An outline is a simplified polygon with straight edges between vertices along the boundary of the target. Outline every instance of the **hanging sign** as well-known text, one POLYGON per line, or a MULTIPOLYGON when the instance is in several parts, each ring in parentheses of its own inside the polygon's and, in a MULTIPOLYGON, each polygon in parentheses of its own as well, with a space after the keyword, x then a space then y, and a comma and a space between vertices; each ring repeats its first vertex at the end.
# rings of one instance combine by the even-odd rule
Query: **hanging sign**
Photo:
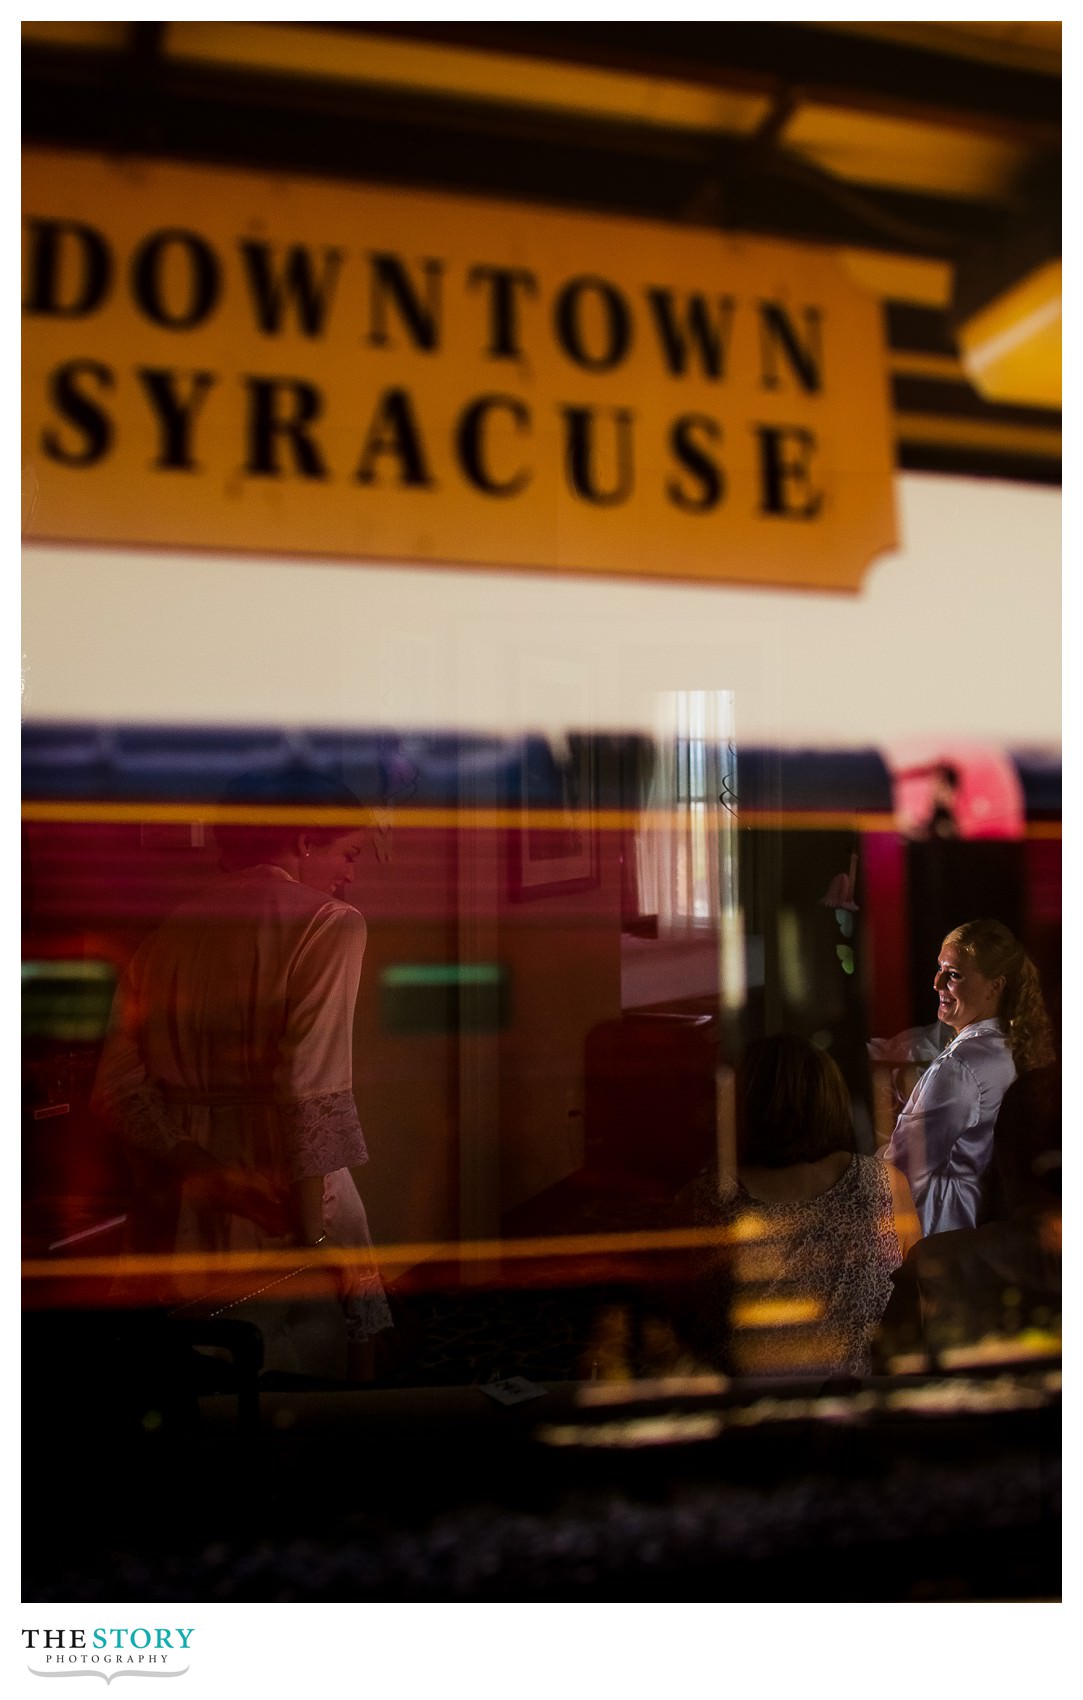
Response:
POLYGON ((880 307, 823 251, 660 224, 378 188, 144 161, 32 150, 23 158, 23 455, 36 484, 28 535, 52 540, 855 589, 871 561, 895 543, 889 396, 880 307))

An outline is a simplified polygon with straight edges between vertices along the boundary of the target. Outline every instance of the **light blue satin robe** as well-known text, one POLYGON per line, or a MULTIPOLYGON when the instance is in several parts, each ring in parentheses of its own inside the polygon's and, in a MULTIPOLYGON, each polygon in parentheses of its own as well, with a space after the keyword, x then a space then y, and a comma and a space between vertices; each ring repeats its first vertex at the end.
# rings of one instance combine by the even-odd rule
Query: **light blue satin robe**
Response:
POLYGON ((993 1017, 965 1027, 925 1070, 899 1116, 883 1156, 906 1174, 924 1235, 976 1226, 983 1178, 991 1160, 995 1122, 1003 1097, 1017 1073, 1000 1021, 993 1017))

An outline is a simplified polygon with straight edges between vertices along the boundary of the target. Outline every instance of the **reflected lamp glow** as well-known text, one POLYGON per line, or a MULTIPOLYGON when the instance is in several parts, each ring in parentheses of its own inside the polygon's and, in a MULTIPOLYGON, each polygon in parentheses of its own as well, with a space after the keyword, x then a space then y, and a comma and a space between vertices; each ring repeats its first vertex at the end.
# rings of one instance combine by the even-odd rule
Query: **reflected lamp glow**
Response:
POLYGON ((1062 340, 1062 263, 1058 258, 1040 265, 975 312, 960 325, 957 334, 963 366, 975 388, 990 400, 1059 408, 1061 404, 1062 340))

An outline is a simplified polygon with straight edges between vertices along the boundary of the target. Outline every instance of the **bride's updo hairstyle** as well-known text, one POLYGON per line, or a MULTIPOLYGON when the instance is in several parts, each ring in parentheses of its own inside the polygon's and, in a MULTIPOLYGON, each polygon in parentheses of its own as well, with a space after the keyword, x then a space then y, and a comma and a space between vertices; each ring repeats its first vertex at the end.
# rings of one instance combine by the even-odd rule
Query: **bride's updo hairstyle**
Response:
POLYGON ((296 844, 298 834, 305 831, 314 842, 329 842, 349 829, 350 824, 370 824, 367 811, 364 822, 343 820, 341 814, 325 825, 321 820, 322 810, 361 811, 362 803, 347 786, 326 773, 297 765, 244 773, 231 781, 222 794, 221 805, 252 812, 251 821, 218 821, 214 829, 222 867, 230 872, 262 863, 271 863, 296 844), (276 818, 275 811, 289 808, 289 816, 276 818), (267 819, 258 818, 262 810, 267 810, 267 819))
POLYGON ((1011 931, 997 919, 983 918, 965 923, 951 931, 942 943, 966 952, 984 978, 993 979, 1003 976, 1005 984, 997 1010, 997 1018, 1007 1039, 1018 1074, 1046 1066, 1055 1060, 1052 1028, 1042 995, 1037 969, 1011 931))

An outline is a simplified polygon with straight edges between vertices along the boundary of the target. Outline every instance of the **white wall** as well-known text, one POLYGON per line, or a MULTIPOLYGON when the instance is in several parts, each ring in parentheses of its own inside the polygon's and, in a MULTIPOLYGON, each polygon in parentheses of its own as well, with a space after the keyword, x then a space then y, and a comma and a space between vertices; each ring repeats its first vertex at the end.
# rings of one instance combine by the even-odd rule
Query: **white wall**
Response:
POLYGON ((987 481, 903 475, 897 479, 901 549, 873 565, 858 596, 476 572, 27 545, 24 549, 24 714, 37 719, 455 727, 504 732, 537 722, 538 698, 550 704, 550 724, 629 730, 653 727, 656 693, 671 689, 735 689, 738 737, 744 741, 860 745, 944 732, 1016 745, 1060 742, 1060 492, 987 481))

